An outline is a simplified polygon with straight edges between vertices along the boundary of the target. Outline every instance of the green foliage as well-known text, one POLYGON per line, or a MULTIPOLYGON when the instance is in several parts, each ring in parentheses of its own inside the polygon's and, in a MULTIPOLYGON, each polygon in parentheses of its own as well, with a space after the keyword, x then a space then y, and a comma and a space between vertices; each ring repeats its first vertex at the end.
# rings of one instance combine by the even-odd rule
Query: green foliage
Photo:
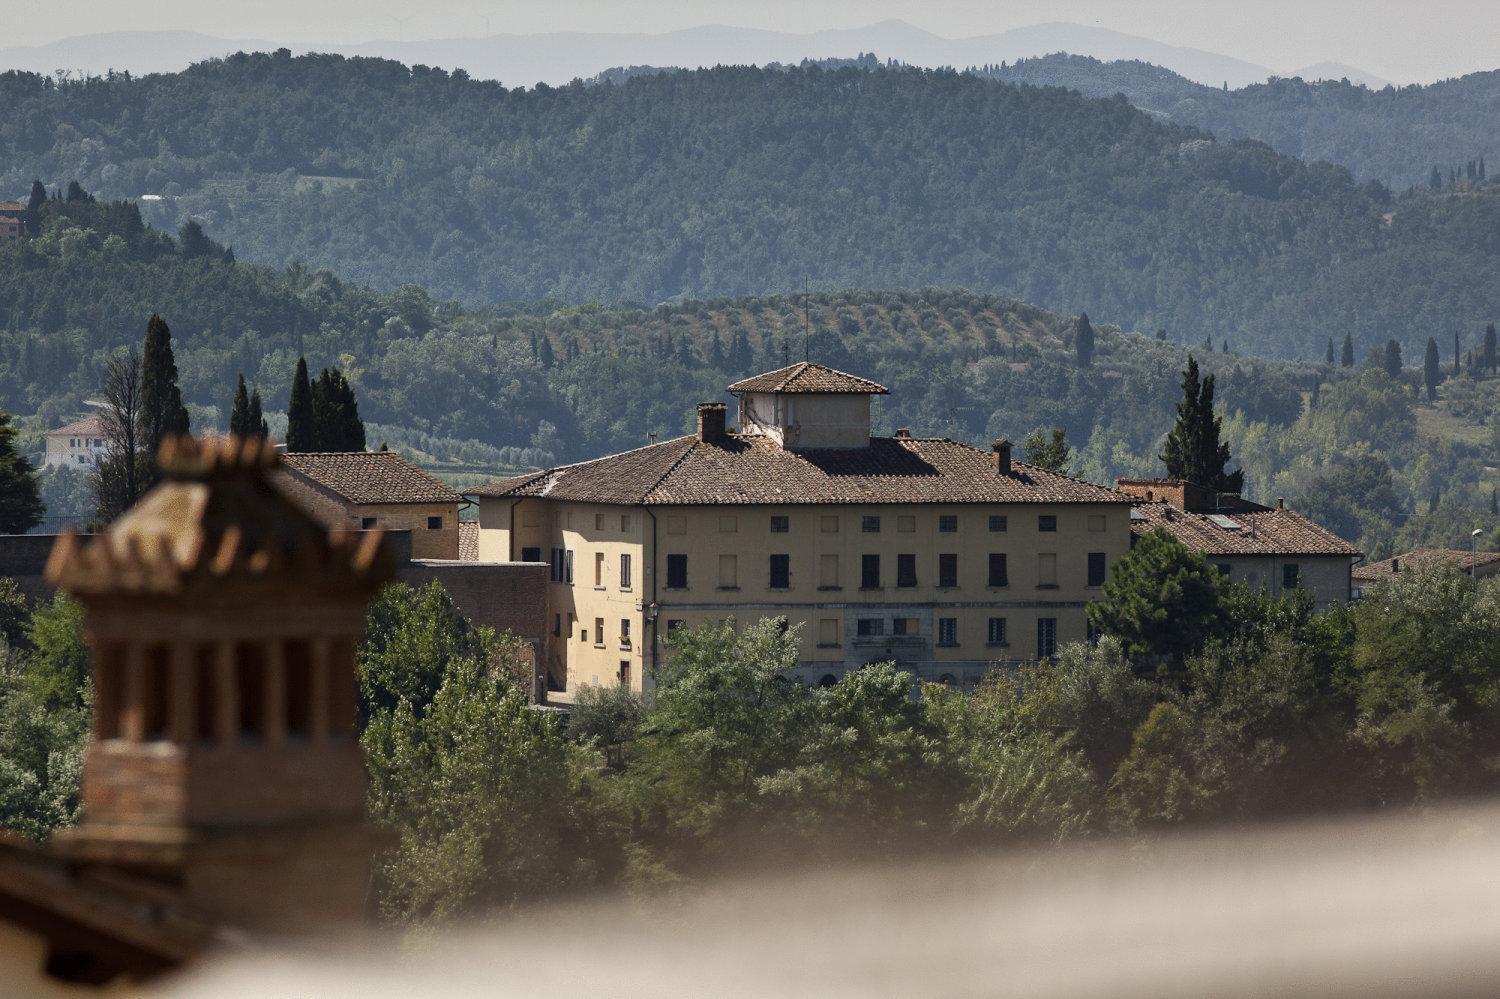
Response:
POLYGON ((27 459, 16 451, 15 431, 9 414, 0 409, 0 533, 25 533, 41 521, 45 508, 40 497, 35 469, 27 459))
POLYGON ((170 329, 160 316, 153 314, 148 322, 141 357, 140 400, 140 445, 149 460, 153 462, 162 442, 169 436, 188 433, 189 419, 178 384, 178 371, 172 346, 170 329))
POLYGON ((243 437, 269 437, 269 430, 262 413, 259 391, 248 392, 243 374, 239 374, 236 390, 232 404, 229 422, 229 433, 243 437))
POLYGON ((435 580, 418 589, 402 582, 387 586, 370 606, 367 615, 367 633, 356 659, 361 695, 361 717, 366 720, 381 711, 392 710, 404 701, 419 713, 425 710, 440 686, 449 663, 463 659, 489 661, 495 654, 495 635, 472 626, 453 603, 446 590, 435 580))
POLYGON ((1442 379, 1438 347, 1434 339, 1429 337, 1424 358, 1424 384, 1428 402, 1436 400, 1437 388, 1442 379))
POLYGON ((1179 479, 1221 492, 1239 493, 1243 485, 1243 471, 1225 472, 1230 455, 1228 443, 1221 443, 1222 418, 1214 411, 1215 376, 1211 374, 1200 380, 1197 360, 1190 353, 1182 382, 1182 401, 1176 405, 1177 420, 1167 437, 1161 457, 1169 478, 1179 479))
POLYGON ((1052 429, 1050 440, 1046 437, 1042 428, 1037 428, 1028 433, 1023 443, 1026 464, 1056 472, 1062 472, 1066 470, 1071 458, 1071 449, 1066 440, 1065 429, 1052 429))
POLYGON ((1160 528, 1138 539, 1132 550, 1115 564, 1104 587, 1102 601, 1088 605, 1088 619, 1101 632, 1119 639, 1132 657, 1165 657, 1179 662, 1227 628, 1227 585, 1219 571, 1160 528))
POLYGON ((26 630, 25 645, 30 650, 23 684, 48 707, 83 710, 91 674, 91 654, 84 637, 84 613, 81 605, 61 592, 35 607, 26 630))
POLYGON ((0 650, 27 646, 27 629, 30 616, 28 605, 15 580, 8 577, 0 577, 0 650))
POLYGON ((299 357, 296 365, 287 408, 287 429, 286 440, 287 450, 294 453, 318 452, 319 433, 311 383, 305 358, 299 357))
POLYGON ((645 715, 645 708, 640 697, 626 687, 603 687, 588 685, 580 689, 567 718, 567 735, 580 742, 592 744, 604 751, 608 763, 617 768, 622 767, 628 747, 636 739, 645 715))
POLYGON ((357 403, 351 386, 339 370, 325 368, 312 386, 312 408, 315 431, 312 450, 324 452, 356 452, 366 450, 365 427, 359 417, 357 403))

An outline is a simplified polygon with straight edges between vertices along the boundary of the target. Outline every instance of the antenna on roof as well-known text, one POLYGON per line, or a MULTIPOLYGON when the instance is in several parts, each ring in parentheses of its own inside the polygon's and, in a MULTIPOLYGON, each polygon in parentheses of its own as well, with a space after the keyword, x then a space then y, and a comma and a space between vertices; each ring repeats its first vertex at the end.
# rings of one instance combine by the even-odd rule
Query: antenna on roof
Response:
POLYGON ((804 327, 804 361, 810 361, 810 320, 809 303, 810 293, 807 288, 807 283, 805 280, 804 285, 804 307, 803 311, 804 327))

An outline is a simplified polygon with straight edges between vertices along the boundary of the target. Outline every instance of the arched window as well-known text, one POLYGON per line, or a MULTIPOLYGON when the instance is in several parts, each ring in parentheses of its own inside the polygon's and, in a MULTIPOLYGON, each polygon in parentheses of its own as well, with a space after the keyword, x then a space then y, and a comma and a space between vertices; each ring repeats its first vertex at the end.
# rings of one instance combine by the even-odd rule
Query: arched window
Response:
POLYGON ((832 674, 825 674, 819 679, 818 686, 825 688, 835 686, 838 682, 837 677, 832 674))

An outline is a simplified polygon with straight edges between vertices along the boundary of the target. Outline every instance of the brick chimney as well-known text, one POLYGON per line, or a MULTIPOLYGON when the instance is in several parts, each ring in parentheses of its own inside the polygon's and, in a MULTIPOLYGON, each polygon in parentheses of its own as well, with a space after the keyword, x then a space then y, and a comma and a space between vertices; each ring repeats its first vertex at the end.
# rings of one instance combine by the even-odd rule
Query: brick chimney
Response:
POLYGON ((727 441, 726 420, 726 405, 718 402, 704 402, 697 405, 698 426, 697 438, 704 443, 718 444, 727 441))
POLYGON ((82 823, 55 836, 55 849, 77 863, 106 866, 158 884, 164 894, 231 926, 288 931, 364 921, 371 840, 363 821, 366 774, 356 732, 357 692, 354 655, 362 638, 366 604, 396 570, 383 532, 331 533, 283 495, 270 478, 280 457, 264 439, 178 437, 164 443, 157 461, 167 477, 103 533, 84 539, 64 534, 47 564, 47 579, 83 603, 93 660, 93 736, 83 761, 82 823))
POLYGON ((903 440, 907 440, 911 439, 911 434, 909 429, 903 427, 896 430, 894 435, 895 439, 903 440))
POLYGON ((995 441, 992 448, 992 462, 998 476, 1010 476, 1012 472, 1012 444, 1007 440, 1002 438, 995 441))

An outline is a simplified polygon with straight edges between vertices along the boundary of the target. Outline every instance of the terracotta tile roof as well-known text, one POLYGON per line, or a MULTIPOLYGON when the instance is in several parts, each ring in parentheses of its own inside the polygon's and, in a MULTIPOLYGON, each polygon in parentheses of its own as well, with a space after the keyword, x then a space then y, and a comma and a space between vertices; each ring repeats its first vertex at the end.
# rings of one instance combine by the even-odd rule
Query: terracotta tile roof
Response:
POLYGON ((1274 509, 1243 501, 1233 510, 1218 514, 1189 513, 1164 501, 1141 502, 1132 511, 1132 530, 1139 536, 1161 527, 1192 550, 1207 556, 1335 556, 1358 557, 1362 553, 1351 544, 1302 515, 1286 509, 1274 509))
POLYGON ((167 477, 103 532, 83 538, 71 533, 60 534, 48 560, 47 582, 78 595, 125 595, 175 593, 207 594, 230 585, 241 587, 246 598, 264 599, 265 591, 282 592, 289 578, 342 599, 363 599, 394 575, 394 559, 382 532, 329 532, 274 486, 271 479, 280 459, 272 445, 262 439, 176 437, 164 442, 158 460, 167 477))
POLYGON ((804 361, 793 365, 747 378, 728 386, 728 392, 885 394, 889 391, 876 382, 822 365, 804 361))
POLYGON ((394 452, 289 453, 283 454, 283 465, 288 472, 317 484, 354 504, 460 503, 463 497, 449 486, 394 452))
POLYGON ((1500 568, 1500 552, 1479 552, 1475 554, 1470 551, 1453 549, 1423 548, 1377 562, 1355 568, 1352 573, 1355 582, 1364 586, 1392 579, 1396 574, 1426 563, 1436 562, 1445 563, 1463 572, 1468 572, 1472 563, 1480 575, 1488 575, 1500 568))
POLYGON ((732 437, 721 443, 706 443, 689 436, 594 460, 500 480, 469 491, 475 496, 531 496, 610 504, 701 505, 891 503, 1129 503, 1130 498, 1105 487, 1015 462, 1011 476, 997 475, 989 452, 946 439, 872 438, 868 449, 787 451, 765 437, 732 437))
POLYGON ((10 215, 24 213, 26 209, 24 205, 18 202, 10 201, 0 202, 0 214, 10 215))
POLYGON ((477 521, 459 521, 459 539, 458 556, 460 561, 478 561, 479 555, 479 536, 480 526, 477 521))
POLYGON ((57 429, 46 432, 46 436, 78 436, 98 438, 103 437, 105 430, 103 420, 97 416, 84 418, 57 429))

